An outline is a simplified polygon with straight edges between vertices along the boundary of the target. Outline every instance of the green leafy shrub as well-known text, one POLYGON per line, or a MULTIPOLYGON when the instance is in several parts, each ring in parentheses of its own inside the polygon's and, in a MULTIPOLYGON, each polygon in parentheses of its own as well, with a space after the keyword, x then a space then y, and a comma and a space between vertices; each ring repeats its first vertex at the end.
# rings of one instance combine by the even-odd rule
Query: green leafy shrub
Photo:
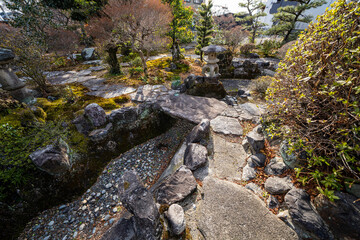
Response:
POLYGON ((10 196, 17 188, 22 187, 34 176, 36 166, 30 160, 29 155, 37 149, 52 143, 56 139, 62 138, 71 145, 78 145, 81 152, 82 151, 86 151, 86 139, 82 136, 79 137, 77 131, 70 131, 62 129, 60 122, 48 122, 45 124, 39 124, 29 128, 19 126, 15 126, 11 124, 4 124, 0 125, 0 200, 10 196))
POLYGON ((255 44, 251 43, 247 43, 240 46, 240 52, 245 55, 247 55, 251 53, 255 48, 255 44))
POLYGON ((280 47, 281 43, 275 40, 265 40, 258 46, 260 50, 261 50, 265 57, 266 56, 270 56, 274 54, 274 51, 280 47))
POLYGON ((340 188, 345 181, 358 181, 360 176, 360 77, 360 3, 342 0, 333 4, 331 9, 317 19, 316 23, 310 24, 308 29, 299 38, 292 49, 288 51, 286 57, 281 63, 273 83, 267 92, 271 114, 268 118, 272 122, 268 129, 273 134, 283 134, 289 141, 292 153, 306 152, 307 157, 300 162, 300 167, 296 169, 300 180, 304 183, 312 182, 318 185, 318 190, 327 195, 330 199, 334 199, 333 190, 340 188), (287 130, 281 133, 281 129, 287 130))
POLYGON ((138 57, 134 58, 131 62, 131 66, 134 67, 142 67, 142 61, 140 57, 138 57))

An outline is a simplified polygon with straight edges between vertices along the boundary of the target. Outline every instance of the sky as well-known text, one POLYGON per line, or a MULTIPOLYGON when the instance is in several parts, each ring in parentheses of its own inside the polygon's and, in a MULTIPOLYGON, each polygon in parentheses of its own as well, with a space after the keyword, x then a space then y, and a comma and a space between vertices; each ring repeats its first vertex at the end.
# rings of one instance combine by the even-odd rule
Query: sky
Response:
POLYGON ((240 0, 213 0, 213 5, 219 5, 228 7, 229 11, 233 13, 237 13, 243 10, 237 5, 242 1, 240 0))

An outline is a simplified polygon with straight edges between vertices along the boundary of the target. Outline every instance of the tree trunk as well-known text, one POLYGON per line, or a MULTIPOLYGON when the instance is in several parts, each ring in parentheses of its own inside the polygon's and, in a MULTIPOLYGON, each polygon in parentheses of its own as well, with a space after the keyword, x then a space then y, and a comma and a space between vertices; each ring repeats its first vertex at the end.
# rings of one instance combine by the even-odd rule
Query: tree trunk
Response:
POLYGON ((202 63, 203 59, 203 51, 200 50, 200 60, 202 63))
POLYGON ((148 71, 146 61, 145 56, 143 52, 144 51, 139 50, 136 52, 138 52, 142 61, 143 68, 144 72, 144 76, 147 77, 148 77, 148 71))
POLYGON ((119 47, 115 44, 113 43, 108 43, 105 50, 108 54, 108 58, 107 61, 110 66, 110 73, 113 74, 121 74, 121 71, 119 63, 116 55, 119 47))

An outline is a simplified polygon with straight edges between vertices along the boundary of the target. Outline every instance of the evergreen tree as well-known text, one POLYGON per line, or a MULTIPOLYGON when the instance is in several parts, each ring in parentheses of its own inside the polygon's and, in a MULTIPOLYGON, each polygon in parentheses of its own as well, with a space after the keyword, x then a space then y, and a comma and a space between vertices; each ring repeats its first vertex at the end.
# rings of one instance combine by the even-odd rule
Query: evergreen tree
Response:
POLYGON ((313 20, 311 15, 304 15, 305 11, 314 8, 321 6, 326 3, 326 0, 291 0, 298 3, 294 6, 287 6, 278 8, 278 12, 273 15, 273 25, 268 31, 268 35, 278 35, 283 36, 283 43, 285 43, 296 38, 299 32, 296 28, 296 23, 309 23, 313 20))
POLYGON ((203 53, 201 50, 202 48, 207 46, 209 45, 212 38, 211 34, 215 31, 213 29, 214 25, 213 24, 212 11, 211 11, 213 4, 212 5, 212 0, 211 0, 207 3, 209 4, 202 3, 200 8, 199 11, 200 18, 197 27, 196 25, 197 35, 197 41, 198 45, 196 47, 197 51, 201 52, 200 53, 200 59, 202 62, 203 58, 203 53))
POLYGON ((193 12, 191 8, 183 6, 183 0, 165 0, 164 2, 168 3, 171 8, 173 18, 170 24, 170 29, 167 34, 171 39, 170 48, 172 55, 172 60, 175 61, 179 60, 182 56, 179 44, 182 43, 186 43, 191 42, 193 38, 193 34, 191 30, 193 17, 193 12))
POLYGON ((266 25, 267 24, 260 22, 260 17, 266 16, 266 13, 263 12, 264 7, 265 9, 265 4, 260 1, 262 0, 246 0, 246 2, 244 3, 239 3, 239 6, 247 9, 247 11, 246 12, 242 12, 238 14, 236 20, 242 23, 243 23, 244 27, 250 32, 250 34, 249 38, 251 43, 255 43, 255 39, 258 34, 259 34, 262 27, 266 25))

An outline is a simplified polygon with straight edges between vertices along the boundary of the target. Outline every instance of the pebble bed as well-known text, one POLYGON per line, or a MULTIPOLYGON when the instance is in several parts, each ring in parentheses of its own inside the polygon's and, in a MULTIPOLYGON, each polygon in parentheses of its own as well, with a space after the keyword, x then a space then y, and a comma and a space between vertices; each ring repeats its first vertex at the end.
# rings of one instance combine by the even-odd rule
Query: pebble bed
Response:
POLYGON ((24 231, 18 239, 39 240, 51 240, 88 239, 100 239, 104 232, 120 219, 125 210, 118 198, 118 185, 119 179, 123 172, 130 169, 136 169, 144 183, 148 189, 159 178, 187 134, 191 130, 194 125, 180 121, 178 121, 170 130, 163 134, 131 149, 110 162, 99 177, 96 183, 82 195, 80 199, 45 211, 30 221, 24 231))

